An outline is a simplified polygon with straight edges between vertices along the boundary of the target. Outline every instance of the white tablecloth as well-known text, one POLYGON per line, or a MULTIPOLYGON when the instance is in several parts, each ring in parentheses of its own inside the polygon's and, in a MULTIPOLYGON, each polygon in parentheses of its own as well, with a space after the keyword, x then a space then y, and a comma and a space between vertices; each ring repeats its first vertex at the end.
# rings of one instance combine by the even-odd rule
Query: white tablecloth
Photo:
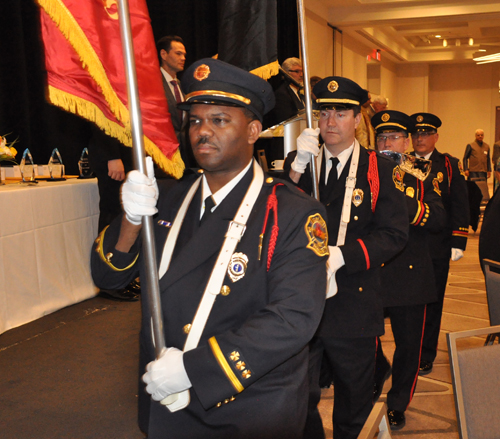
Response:
POLYGON ((99 198, 96 179, 83 180, 69 179, 63 182, 41 182, 36 186, 28 186, 17 184, 0 186, 0 333, 36 319, 69 305, 94 296, 97 290, 91 281, 89 259, 92 243, 97 234, 99 198))

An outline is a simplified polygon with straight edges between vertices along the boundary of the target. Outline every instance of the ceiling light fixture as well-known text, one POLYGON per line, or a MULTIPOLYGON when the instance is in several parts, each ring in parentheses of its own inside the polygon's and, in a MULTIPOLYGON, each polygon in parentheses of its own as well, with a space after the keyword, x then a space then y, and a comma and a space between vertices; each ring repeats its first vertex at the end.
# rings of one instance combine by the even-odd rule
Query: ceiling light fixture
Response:
POLYGON ((472 59, 478 64, 483 64, 487 63, 500 62, 500 53, 493 53, 493 54, 477 57, 472 59))
POLYGON ((471 38, 469 38, 469 46, 473 46, 474 44, 474 40, 471 36, 471 38))
POLYGON ((443 39, 443 47, 447 47, 448 45, 448 43, 446 39, 443 39))
POLYGON ((441 38, 441 35, 435 35, 435 38, 441 38))

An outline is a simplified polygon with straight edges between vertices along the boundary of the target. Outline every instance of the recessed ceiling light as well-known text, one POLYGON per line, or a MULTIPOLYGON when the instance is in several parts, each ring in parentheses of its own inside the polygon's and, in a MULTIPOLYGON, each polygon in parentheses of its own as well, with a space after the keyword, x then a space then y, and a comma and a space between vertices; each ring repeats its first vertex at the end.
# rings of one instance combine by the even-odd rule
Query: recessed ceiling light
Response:
POLYGON ((486 49, 480 49, 477 51, 482 52, 486 52, 486 49))
POLYGON ((441 38, 441 35, 435 35, 435 38, 441 38))

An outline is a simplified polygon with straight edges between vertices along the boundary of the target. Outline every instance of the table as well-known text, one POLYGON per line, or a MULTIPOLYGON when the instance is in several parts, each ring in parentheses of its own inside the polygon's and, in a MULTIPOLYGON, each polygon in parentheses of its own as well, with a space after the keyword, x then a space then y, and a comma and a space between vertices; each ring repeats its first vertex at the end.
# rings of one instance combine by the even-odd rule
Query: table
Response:
POLYGON ((41 181, 38 185, 10 184, 0 186, 0 333, 31 321, 67 306, 95 296, 97 290, 92 281, 90 273, 90 250, 97 233, 99 210, 98 206, 99 198, 96 179, 70 179, 60 182, 41 181))

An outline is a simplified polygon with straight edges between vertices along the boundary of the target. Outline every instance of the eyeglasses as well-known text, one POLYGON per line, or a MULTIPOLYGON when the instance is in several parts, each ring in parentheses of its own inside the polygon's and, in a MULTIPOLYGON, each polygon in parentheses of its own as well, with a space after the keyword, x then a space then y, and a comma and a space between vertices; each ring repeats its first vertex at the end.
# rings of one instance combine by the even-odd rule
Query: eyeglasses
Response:
POLYGON ((384 143, 388 140, 392 141, 396 141, 401 138, 406 138, 406 136, 400 135, 397 135, 393 136, 377 136, 376 141, 379 143, 384 143))
POLYGON ((416 139, 419 137, 421 137, 425 139, 432 135, 437 134, 434 132, 422 131, 420 132, 412 133, 411 136, 412 138, 416 139))
POLYGON ((303 73, 303 70, 301 69, 297 70, 289 70, 290 73, 303 73))

